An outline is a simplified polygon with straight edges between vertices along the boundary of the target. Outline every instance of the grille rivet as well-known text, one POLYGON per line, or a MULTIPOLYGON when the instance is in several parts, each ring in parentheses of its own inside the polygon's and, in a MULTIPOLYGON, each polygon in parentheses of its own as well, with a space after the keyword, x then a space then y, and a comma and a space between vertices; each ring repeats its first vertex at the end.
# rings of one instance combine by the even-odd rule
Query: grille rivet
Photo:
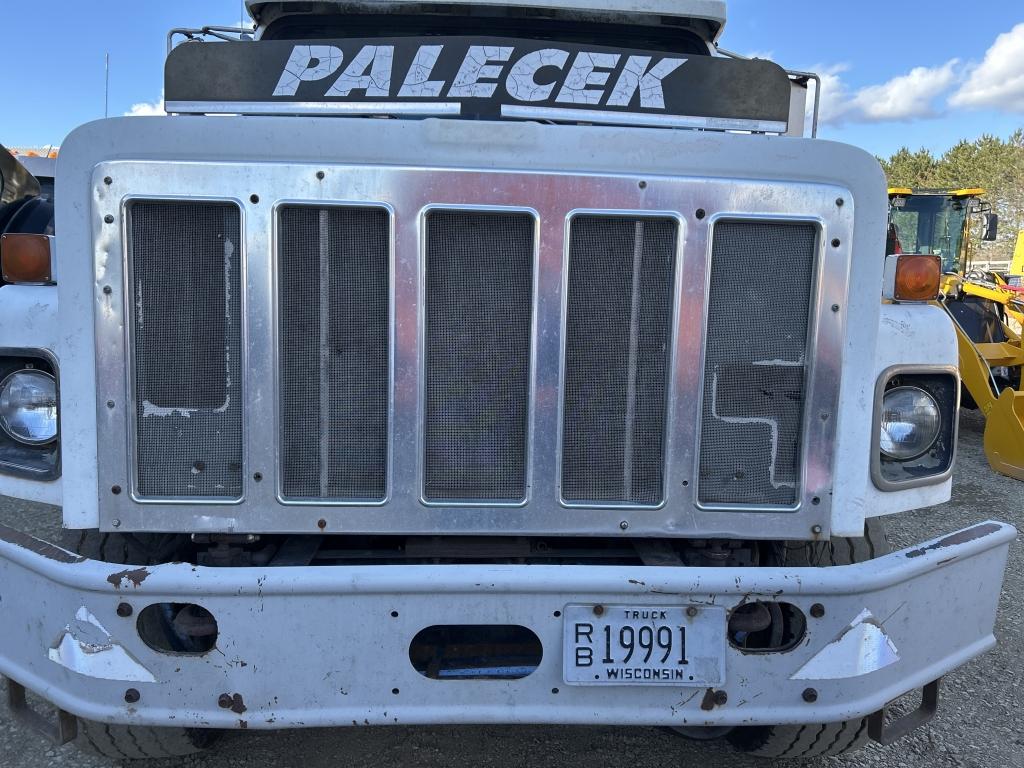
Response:
POLYGON ((638 182, 638 187, 641 189, 645 189, 647 186, 647 182, 642 180, 638 182))
POLYGON ((106 405, 109 409, 113 409, 115 406, 115 402, 112 400, 107 400, 106 405))
POLYGON ((108 285, 109 286, 104 286, 102 290, 105 295, 110 295, 112 292, 112 287, 108 285))
POLYGON ((626 521, 621 521, 619 525, 620 529, 623 530, 627 530, 630 524, 626 521))
POLYGON ((831 311, 835 313, 839 312, 840 308, 840 304, 833 304, 831 307, 831 311))
POLYGON ((117 485, 113 485, 111 489, 112 494, 117 495, 121 494, 121 486, 117 485))
POLYGON ((808 703, 813 703, 817 701, 818 696, 818 692, 813 688, 808 688, 803 691, 802 696, 803 700, 808 703))
POLYGON ((319 180, 323 180, 325 177, 325 172, 321 170, 316 172, 316 178, 319 180))
POLYGON ((116 612, 119 617, 126 618, 131 616, 133 612, 132 606, 126 603, 122 602, 117 605, 116 612))
POLYGON ((840 239, 838 238, 834 238, 831 243, 834 248, 836 248, 840 247, 841 243, 840 239))
POLYGON ((114 217, 112 214, 108 214, 104 216, 104 221, 105 223, 110 224, 114 222, 114 217))
POLYGON ((140 698, 140 694, 138 690, 133 688, 130 688, 125 691, 124 698, 125 702, 130 704, 137 703, 140 698))
POLYGON ((839 208, 843 206, 845 202, 843 198, 839 198, 836 200, 836 204, 839 208))
POLYGON ((327 521, 324 519, 319 519, 317 523, 318 528, 322 529, 321 530, 325 529, 327 525, 327 521))
POLYGON ((820 603, 816 603, 811 606, 810 611, 810 615, 815 618, 822 618, 825 614, 825 610, 824 606, 820 603))
POLYGON ((255 204, 259 203, 260 197, 256 194, 251 194, 250 199, 251 203, 255 204))
POLYGON ((111 522, 112 527, 116 528, 120 527, 121 523, 122 522, 118 519, 113 519, 111 522))
POLYGON ((706 215, 706 211, 705 210, 701 208, 702 209, 697 209, 696 214, 695 214, 697 219, 700 220, 704 219, 706 215))
POLYGON ((110 176, 105 176, 107 177, 104 177, 103 181, 105 185, 111 185, 113 180, 110 176))

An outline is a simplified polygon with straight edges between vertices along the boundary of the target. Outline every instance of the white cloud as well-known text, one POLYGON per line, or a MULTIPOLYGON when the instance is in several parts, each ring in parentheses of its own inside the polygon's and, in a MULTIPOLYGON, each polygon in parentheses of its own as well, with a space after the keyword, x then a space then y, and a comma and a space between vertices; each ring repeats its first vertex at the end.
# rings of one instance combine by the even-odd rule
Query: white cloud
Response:
POLYGON ((949 100, 950 106, 966 108, 993 108, 1011 112, 1024 112, 1024 23, 1020 23, 1009 32, 999 35, 986 53, 982 63, 972 68, 965 82, 949 100))
POLYGON ((864 123, 904 121, 937 116, 936 100, 957 83, 958 59, 953 59, 938 67, 917 67, 880 84, 865 86, 852 93, 842 78, 850 67, 844 64, 816 67, 822 82, 821 122, 835 124, 858 122, 864 123))
POLYGON ((936 99, 954 85, 957 76, 955 70, 959 60, 953 59, 938 68, 916 67, 907 74, 896 77, 881 85, 869 86, 859 90, 853 100, 853 108, 869 121, 908 120, 916 118, 937 116, 933 105, 936 99))
POLYGON ((164 101, 162 97, 154 102, 143 102, 133 104, 129 111, 123 113, 127 116, 162 116, 166 114, 164 107, 164 101))
MULTIPOLYGON (((832 123, 837 122, 848 108, 850 98, 846 87, 842 80, 842 74, 850 69, 846 63, 829 66, 818 66, 810 70, 818 73, 821 82, 820 121, 824 123, 832 123)), ((813 104, 809 104, 809 109, 813 108, 813 104)))

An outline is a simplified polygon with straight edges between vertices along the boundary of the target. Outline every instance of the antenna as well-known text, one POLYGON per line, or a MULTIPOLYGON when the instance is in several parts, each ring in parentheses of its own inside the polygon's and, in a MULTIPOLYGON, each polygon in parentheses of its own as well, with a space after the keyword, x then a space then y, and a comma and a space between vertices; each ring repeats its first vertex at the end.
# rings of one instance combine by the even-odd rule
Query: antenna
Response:
POLYGON ((108 118, 109 104, 109 64, 110 60, 109 51, 105 55, 105 83, 104 106, 104 118, 108 118))

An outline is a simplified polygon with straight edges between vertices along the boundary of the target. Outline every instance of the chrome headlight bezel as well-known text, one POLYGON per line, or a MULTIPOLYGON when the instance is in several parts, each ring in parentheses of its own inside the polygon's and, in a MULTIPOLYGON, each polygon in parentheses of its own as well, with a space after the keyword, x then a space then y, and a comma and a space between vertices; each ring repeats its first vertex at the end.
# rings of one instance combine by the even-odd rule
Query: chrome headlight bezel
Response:
POLYGON ((43 444, 30 444, 16 440, 0 428, 0 475, 4 475, 38 481, 53 481, 61 476, 60 423, 59 409, 60 397, 60 382, 57 360, 49 350, 37 348, 13 348, 1 347, 0 352, 0 381, 5 382, 11 374, 27 369, 38 371, 52 378, 55 383, 58 407, 57 432, 54 438, 43 444))
POLYGON ((37 447, 48 445, 56 441, 58 437, 58 423, 56 413, 54 414, 52 435, 41 439, 34 439, 17 434, 2 406, 3 396, 8 387, 15 378, 21 376, 39 377, 49 382, 53 388, 54 408, 56 412, 57 402, 57 382, 53 375, 37 368, 22 368, 8 374, 0 380, 0 428, 6 436, 18 443, 28 446, 37 447))
POLYGON ((951 478, 955 457, 958 428, 958 414, 960 402, 960 377, 956 366, 934 365, 898 365, 885 370, 877 380, 875 392, 871 452, 871 477, 876 488, 883 491, 896 491, 941 484, 951 478), (940 416, 938 433, 925 451, 906 458, 898 458, 887 455, 881 450, 881 420, 885 393, 902 387, 910 387, 921 390, 929 396, 938 407, 940 416))

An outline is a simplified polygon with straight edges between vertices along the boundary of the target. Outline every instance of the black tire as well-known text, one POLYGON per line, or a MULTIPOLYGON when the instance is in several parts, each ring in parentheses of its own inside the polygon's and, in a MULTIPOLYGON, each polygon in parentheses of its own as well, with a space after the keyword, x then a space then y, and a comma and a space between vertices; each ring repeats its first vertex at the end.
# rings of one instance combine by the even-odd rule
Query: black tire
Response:
POLYGON ((76 746, 98 755, 114 759, 140 759, 181 757, 201 752, 213 744, 220 735, 219 731, 168 727, 110 725, 93 721, 79 719, 76 746))
MULTIPOLYGON (((166 727, 112 725, 79 718, 76 745, 83 749, 105 757, 116 759, 135 759, 181 757, 202 751, 211 746, 222 734, 218 730, 166 727)), ((174 534, 122 533, 102 533, 96 530, 66 531, 62 543, 66 549, 89 558, 116 564, 141 565, 152 565, 170 562, 177 559, 187 541, 186 537, 174 534)))
MULTIPOLYGON (((867 718, 860 718, 837 723, 739 727, 729 732, 727 739, 738 750, 754 756, 779 759, 833 756, 851 752, 861 748, 868 742, 867 718)), ((784 559, 786 564, 802 566, 828 566, 853 564, 884 555, 890 552, 883 521, 879 518, 872 518, 867 521, 864 538, 834 538, 824 544, 808 544, 792 543, 786 547, 784 559)))

